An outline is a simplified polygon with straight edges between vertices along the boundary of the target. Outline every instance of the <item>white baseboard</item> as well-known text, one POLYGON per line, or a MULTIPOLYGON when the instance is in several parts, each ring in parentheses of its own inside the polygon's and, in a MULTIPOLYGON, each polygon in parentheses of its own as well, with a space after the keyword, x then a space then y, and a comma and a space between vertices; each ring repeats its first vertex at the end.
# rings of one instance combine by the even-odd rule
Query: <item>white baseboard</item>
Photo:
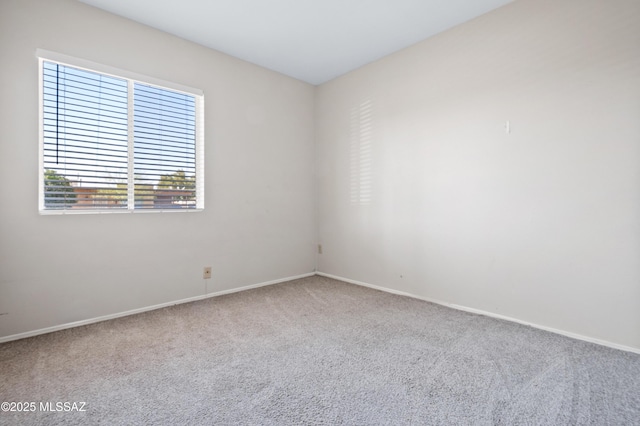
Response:
POLYGON ((636 348, 618 344, 562 330, 536 324, 510 317, 486 311, 449 303, 396 290, 370 284, 317 271, 316 274, 322 276, 353 284, 370 288, 389 293, 414 298, 458 310, 512 322, 576 339, 616 349, 633 353, 640 354, 640 348, 636 348))
POLYGON ((315 275, 315 271, 310 273, 269 281, 237 288, 215 292, 179 300, 131 310, 84 320, 59 325, 7 336, 0 337, 0 343, 26 338, 71 328, 109 320, 121 317, 137 314, 170 306, 192 302, 205 299, 252 289, 307 277, 315 275))

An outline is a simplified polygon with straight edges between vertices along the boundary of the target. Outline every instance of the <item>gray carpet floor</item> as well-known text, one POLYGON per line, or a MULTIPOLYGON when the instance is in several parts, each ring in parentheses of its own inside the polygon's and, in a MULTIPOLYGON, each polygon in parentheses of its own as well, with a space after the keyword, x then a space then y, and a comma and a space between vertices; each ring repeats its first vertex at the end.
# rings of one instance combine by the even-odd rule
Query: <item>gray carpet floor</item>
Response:
POLYGON ((437 305, 316 276, 12 342, 0 345, 0 401, 36 402, 35 412, 0 412, 0 424, 41 425, 69 424, 266 425, 327 424, 378 425, 640 425, 640 355, 611 349, 512 323, 449 309, 437 305), (85 402, 84 411, 66 411, 59 403, 85 402))

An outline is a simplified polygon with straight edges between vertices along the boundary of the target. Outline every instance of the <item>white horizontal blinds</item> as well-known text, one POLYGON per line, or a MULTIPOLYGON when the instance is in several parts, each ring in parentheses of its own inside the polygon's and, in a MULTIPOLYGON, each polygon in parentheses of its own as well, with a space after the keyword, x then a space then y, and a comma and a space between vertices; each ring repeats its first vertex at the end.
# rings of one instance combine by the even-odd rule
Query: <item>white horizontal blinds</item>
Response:
POLYGON ((203 100, 201 91, 168 83, 159 83, 153 79, 141 80, 127 72, 44 51, 41 58, 42 70, 42 124, 41 129, 42 175, 41 208, 46 211, 85 211, 202 209, 204 204, 203 183, 203 100), (102 72, 89 71, 96 68, 102 72))
POLYGON ((51 62, 43 61, 43 125, 44 209, 112 209, 127 208, 127 163, 128 159, 127 112, 127 81, 51 62))
POLYGON ((136 209, 196 209, 196 98, 192 95, 135 82, 134 87, 134 172, 135 182, 134 193, 136 209))

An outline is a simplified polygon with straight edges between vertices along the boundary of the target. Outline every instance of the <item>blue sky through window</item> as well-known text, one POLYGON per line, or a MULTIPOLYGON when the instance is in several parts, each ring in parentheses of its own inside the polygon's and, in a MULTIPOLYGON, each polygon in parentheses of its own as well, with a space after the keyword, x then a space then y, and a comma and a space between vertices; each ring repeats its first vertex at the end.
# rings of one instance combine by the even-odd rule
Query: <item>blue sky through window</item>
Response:
POLYGON ((79 186, 91 186, 102 187, 127 180, 127 81, 87 71, 44 61, 43 79, 43 94, 44 168, 54 170, 79 186))

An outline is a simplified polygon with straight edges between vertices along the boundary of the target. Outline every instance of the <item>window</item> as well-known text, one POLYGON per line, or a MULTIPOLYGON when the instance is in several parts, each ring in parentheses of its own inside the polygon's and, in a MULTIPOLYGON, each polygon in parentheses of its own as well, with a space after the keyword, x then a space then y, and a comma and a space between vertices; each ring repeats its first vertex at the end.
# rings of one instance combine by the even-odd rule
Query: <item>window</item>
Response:
POLYGON ((39 51, 40 63, 41 127, 40 156, 40 211, 44 213, 138 211, 189 211, 200 210, 204 207, 203 188, 203 95, 197 90, 135 75, 127 72, 48 52, 39 51))

